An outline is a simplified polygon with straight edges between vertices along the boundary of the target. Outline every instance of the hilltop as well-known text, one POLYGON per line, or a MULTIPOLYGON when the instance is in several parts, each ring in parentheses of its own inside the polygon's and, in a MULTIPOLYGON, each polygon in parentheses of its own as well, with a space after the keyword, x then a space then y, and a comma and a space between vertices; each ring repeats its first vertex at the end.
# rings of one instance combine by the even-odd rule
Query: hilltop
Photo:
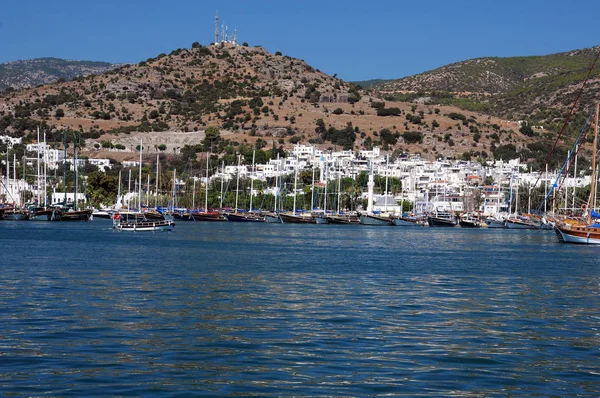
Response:
MULTIPOLYGON (((0 131, 14 136, 25 136, 26 142, 35 140, 35 128, 40 124, 50 140, 59 146, 65 130, 78 131, 85 142, 86 155, 96 157, 135 158, 135 148, 143 137, 145 147, 176 153, 186 148, 197 152, 209 149, 203 144, 204 132, 208 127, 217 127, 221 138, 212 146, 212 151, 230 154, 250 148, 289 148, 298 143, 308 143, 324 148, 369 149, 376 145, 394 154, 419 152, 426 158, 459 157, 468 159, 507 158, 518 156, 540 164, 540 150, 556 132, 541 128, 532 135, 511 118, 489 115, 477 108, 459 107, 443 100, 443 96, 434 97, 421 93, 407 94, 389 82, 369 91, 322 72, 303 61, 277 52, 273 54, 258 46, 223 44, 203 46, 195 42, 191 48, 183 48, 131 65, 123 65, 105 73, 3 94, 0 104, 0 131)), ((503 94, 513 86, 503 83, 503 94)), ((492 89, 477 94, 491 96, 492 89)))
POLYGON ((70 80, 79 76, 85 76, 93 74, 101 74, 114 68, 120 66, 104 62, 67 60, 56 58, 39 58, 30 60, 21 60, 0 64, 0 91, 10 89, 15 90, 33 87, 58 81, 70 80))

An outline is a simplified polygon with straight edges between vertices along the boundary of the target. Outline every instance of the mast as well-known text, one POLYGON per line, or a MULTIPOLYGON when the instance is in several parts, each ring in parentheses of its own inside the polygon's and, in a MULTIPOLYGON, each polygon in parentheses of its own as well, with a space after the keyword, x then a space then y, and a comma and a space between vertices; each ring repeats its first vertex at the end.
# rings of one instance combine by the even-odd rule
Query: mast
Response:
POLYGON ((337 198, 337 207, 336 214, 339 215, 340 211, 341 190, 341 171, 339 165, 339 159, 338 157, 337 163, 338 183, 337 189, 338 193, 337 198))
POLYGON ((311 206, 310 210, 312 214, 312 212, 314 207, 314 195, 315 187, 314 183, 315 169, 313 164, 312 173, 312 177, 311 196, 311 206))
POLYGON ((236 190, 235 209, 235 213, 239 212, 238 211, 238 203, 239 189, 239 185, 240 169, 239 171, 240 166, 241 154, 238 154, 237 172, 236 185, 236 190))
POLYGON ((44 166, 43 173, 44 177, 43 182, 44 191, 43 189, 44 195, 44 207, 47 207, 47 164, 48 158, 46 146, 46 133, 44 133, 44 166))
POLYGON ((298 165, 297 163, 298 161, 297 157, 295 160, 294 175, 294 186, 293 205, 293 215, 296 215, 296 199, 297 181, 297 177, 298 171, 297 173, 298 165))
POLYGON ((150 175, 148 172, 147 179, 146 197, 146 206, 149 207, 149 203, 150 181, 150 175))
POLYGON ((41 186, 40 179, 40 134, 39 125, 37 128, 37 158, 37 206, 40 206, 40 200, 41 202, 40 193, 40 184, 41 186))
POLYGON ((224 161, 222 161, 221 178, 221 186, 220 205, 220 209, 224 208, 223 207, 223 197, 224 179, 224 161))
POLYGON ((324 162, 324 178, 325 182, 324 199, 324 203, 323 208, 324 212, 324 216, 326 216, 327 204, 327 187, 328 183, 327 172, 327 164, 326 166, 324 162))
POLYGON ((77 202, 78 202, 78 175, 77 148, 77 137, 75 133, 74 135, 74 172, 75 176, 74 197, 74 203, 73 208, 74 210, 78 210, 77 202))
POLYGON ((386 155, 386 169, 385 188, 384 200, 385 206, 385 212, 386 214, 388 210, 387 206, 388 202, 388 184, 389 164, 389 155, 386 155))
POLYGON ((590 196, 589 201, 591 209, 588 213, 588 224, 592 224, 592 219, 591 212, 595 207, 596 184, 596 162, 597 146, 598 124, 599 110, 599 106, 600 105, 596 104, 595 120, 594 125, 594 138, 593 142, 592 163, 592 177, 590 191, 590 196))
POLYGON ((253 196, 253 184, 255 169, 255 150, 253 150, 252 167, 251 181, 250 200, 250 206, 249 211, 252 212, 253 196))
POLYGON ((122 193, 121 188, 121 170, 119 170, 119 177, 118 190, 117 199, 117 203, 121 203, 121 206, 117 209, 120 209, 122 206, 121 197, 122 193))
POLYGON ((158 207, 158 201, 159 181, 159 155, 157 151, 156 164, 156 183, 155 202, 155 207, 158 207))
POLYGON ((205 192, 205 196, 204 209, 206 213, 208 210, 208 194, 209 174, 209 158, 207 157, 206 175, 205 192))
MULTIPOLYGON (((131 190, 131 167, 128 171, 128 196, 130 196, 131 190)), ((130 209, 130 205, 129 207, 130 201, 128 197, 127 204, 127 209, 130 209)))
POLYGON ((277 204, 279 193, 278 181, 279 167, 279 152, 277 155, 277 162, 275 166, 275 186, 274 205, 274 213, 278 212, 277 211, 277 204))
POLYGON ((142 159, 143 145, 143 141, 141 138, 140 142, 140 146, 139 167, 139 176, 138 181, 139 179, 138 196, 138 207, 140 212, 142 209, 142 159))
POLYGON ((367 185, 368 189, 368 198, 367 213, 370 215, 374 214, 373 213, 373 191, 374 187, 373 166, 373 159, 371 159, 370 170, 370 172, 367 185))

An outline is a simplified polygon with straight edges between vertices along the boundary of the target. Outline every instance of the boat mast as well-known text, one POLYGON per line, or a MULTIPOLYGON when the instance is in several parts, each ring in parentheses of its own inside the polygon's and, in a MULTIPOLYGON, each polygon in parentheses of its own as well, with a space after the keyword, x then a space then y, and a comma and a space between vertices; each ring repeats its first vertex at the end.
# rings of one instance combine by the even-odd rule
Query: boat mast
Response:
POLYGON ((78 210, 77 201, 78 203, 78 169, 77 164, 78 166, 77 155, 77 146, 78 142, 76 134, 74 132, 74 169, 75 179, 74 194, 74 198, 73 202, 74 202, 73 208, 74 210, 78 210))
POLYGON ((41 197, 40 196, 40 184, 41 186, 40 179, 40 134, 39 125, 37 128, 37 158, 37 206, 40 206, 41 197))
POLYGON ((46 133, 44 133, 44 146, 43 144, 44 150, 44 167, 43 171, 44 177, 43 181, 44 193, 44 206, 46 209, 47 205, 47 164, 48 158, 46 144, 46 133))
POLYGON ((277 162, 275 166, 275 186, 274 205, 274 213, 278 212, 277 211, 277 204, 279 193, 278 183, 279 165, 279 152, 277 155, 277 162))
POLYGON ((128 171, 128 190, 127 197, 128 195, 127 206, 128 211, 130 208, 130 199, 129 199, 131 191, 131 167, 128 171))
POLYGON ((314 206, 314 194, 315 186, 314 184, 315 168, 313 164, 312 173, 312 177, 311 196, 311 202, 310 206, 311 206, 310 210, 312 213, 314 206))
MULTIPOLYGON (((220 209, 224 208, 223 207, 223 197, 224 179, 224 161, 222 161, 221 178, 221 186, 220 205, 220 209)), ((206 209, 205 210, 206 212, 206 209)))
POLYGON ((159 155, 157 151, 156 164, 156 183, 155 202, 155 207, 158 207, 158 201, 159 181, 159 155))
POLYGON ((239 188, 240 168, 241 154, 238 154, 237 172, 236 185, 236 190, 235 209, 235 213, 239 212, 238 211, 238 204, 239 188))
POLYGON ((388 209, 387 205, 388 203, 388 184, 389 164, 389 155, 390 154, 386 155, 386 170, 385 189, 384 197, 385 209, 385 213, 387 213, 388 209))
POLYGON ((139 167, 139 185, 138 202, 139 206, 138 207, 141 212, 142 206, 142 159, 143 145, 143 141, 141 138, 140 142, 140 146, 139 167))
POLYGON ((337 189, 338 193, 337 198, 337 207, 336 214, 339 215, 340 211, 341 190, 341 172, 339 164, 339 157, 336 163, 336 167, 338 175, 338 184, 337 189))
POLYGON ((297 182, 298 160, 296 157, 295 161, 294 174, 294 186, 293 205, 293 215, 296 215, 296 198, 297 182))
POLYGON ((117 199, 117 203, 121 203, 121 206, 119 206, 119 210, 121 208, 123 203, 122 202, 121 193, 122 195, 121 188, 121 170, 119 170, 119 177, 118 190, 117 199))
POLYGON ((370 171, 368 179, 367 188, 368 186, 368 196, 367 213, 370 215, 374 214, 373 213, 373 191, 374 187, 373 166, 373 159, 371 159, 370 164, 370 171))
POLYGON ((208 194, 209 174, 209 159, 207 156, 206 174, 205 193, 204 211, 207 212, 208 210, 208 194))
POLYGON ((324 203, 323 208, 324 214, 322 215, 326 216, 327 206, 327 188, 328 182, 327 169, 327 165, 324 161, 324 171, 323 175, 325 184, 324 197, 324 203))
POLYGON ((588 224, 592 224, 592 219, 591 212, 595 207, 596 183, 596 162, 597 146, 598 124, 598 120, 599 106, 600 105, 596 104, 595 120, 594 125, 594 137, 593 141, 592 164, 592 176, 590 194, 589 202, 590 210, 588 213, 588 224))
POLYGON ((255 150, 253 150, 252 166, 251 183, 250 198, 250 202, 249 211, 252 212, 253 196, 253 184, 255 169, 255 150))

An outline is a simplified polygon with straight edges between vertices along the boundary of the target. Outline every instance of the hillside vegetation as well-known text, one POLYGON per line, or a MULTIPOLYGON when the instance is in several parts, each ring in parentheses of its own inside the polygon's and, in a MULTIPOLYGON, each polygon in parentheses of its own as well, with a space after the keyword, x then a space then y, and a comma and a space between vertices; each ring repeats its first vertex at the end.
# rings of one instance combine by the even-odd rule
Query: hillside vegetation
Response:
POLYGON ((104 62, 82 61, 74 61, 55 58, 40 58, 31 60, 22 60, 0 64, 0 91, 7 90, 13 90, 33 87, 58 81, 70 80, 79 76, 85 76, 93 74, 100 74, 119 66, 104 62))
MULTIPOLYGON (((531 94, 542 77, 531 78, 536 69, 530 66, 526 74, 523 67, 506 64, 493 70, 505 72, 495 85, 476 85, 471 82, 480 79, 482 67, 503 61, 467 61, 468 70, 455 65, 448 69, 455 77, 446 76, 449 85, 431 83, 432 92, 405 90, 419 83, 397 82, 380 85, 366 92, 356 85, 325 74, 302 61, 278 52, 271 54, 259 46, 222 44, 205 47, 195 42, 191 48, 178 49, 132 65, 125 65, 104 73, 2 94, 0 105, 0 134, 25 137, 25 142, 33 142, 39 125, 55 147, 61 147, 64 136, 68 142, 76 135, 81 142, 86 156, 134 159, 141 139, 147 149, 188 157, 208 150, 223 157, 228 164, 235 161, 235 153, 250 154, 253 149, 263 150, 262 157, 274 156, 299 143, 312 144, 322 148, 360 150, 378 146, 396 156, 405 152, 418 153, 427 158, 451 157, 467 159, 512 158, 519 156, 537 166, 542 163, 555 132, 547 127, 524 128, 515 121, 523 118, 515 109, 510 118, 497 107, 518 107, 511 99, 526 95, 510 93, 530 87, 531 94), (460 94, 449 89, 462 89, 460 94)), ((573 85, 576 79, 564 66, 553 68, 573 85)), ((566 151, 562 143, 554 161, 558 161, 566 151)), ((444 79, 428 76, 429 82, 444 79)), ((537 113, 548 111, 541 104, 537 113)))

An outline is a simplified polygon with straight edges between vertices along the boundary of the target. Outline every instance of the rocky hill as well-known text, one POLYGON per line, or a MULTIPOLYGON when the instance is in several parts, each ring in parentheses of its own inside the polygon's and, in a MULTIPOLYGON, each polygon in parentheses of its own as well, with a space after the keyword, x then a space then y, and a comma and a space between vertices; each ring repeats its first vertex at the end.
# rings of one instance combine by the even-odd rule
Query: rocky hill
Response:
POLYGON ((22 60, 0 64, 0 91, 8 89, 20 89, 33 87, 58 81, 70 80, 79 76, 85 76, 93 74, 101 74, 118 66, 106 62, 78 61, 66 60, 55 58, 40 58, 31 60, 22 60))
MULTIPOLYGON (((535 125, 543 125, 553 129, 557 129, 576 97, 578 91, 600 48, 595 47, 586 49, 542 56, 496 58, 492 57, 474 59, 456 63, 416 75, 375 85, 374 89, 385 98, 412 101, 420 99, 426 102, 452 104, 466 109, 477 110, 505 119, 526 120, 535 125)), ((596 65, 577 110, 576 118, 586 117, 588 112, 596 101, 600 100, 600 65, 596 65)))
POLYGON ((3 94, 0 98, 0 134, 24 136, 26 142, 34 140, 36 127, 40 124, 50 140, 60 147, 64 131, 78 132, 83 139, 87 156, 135 159, 135 147, 144 139, 144 146, 172 153, 207 150, 204 132, 208 127, 217 127, 221 137, 212 144, 212 151, 227 154, 246 151, 250 148, 291 147, 298 143, 313 144, 323 148, 360 150, 378 146, 391 153, 418 152, 427 158, 460 157, 467 159, 507 158, 518 156, 538 164, 545 154, 540 150, 555 132, 541 127, 533 134, 521 131, 521 126, 514 120, 489 115, 476 109, 461 108, 444 101, 443 96, 434 97, 418 92, 408 101, 392 86, 384 86, 370 93, 355 85, 325 74, 302 61, 280 53, 271 54, 259 46, 221 44, 205 47, 195 43, 190 48, 177 50, 131 65, 122 66, 105 73, 3 94))

